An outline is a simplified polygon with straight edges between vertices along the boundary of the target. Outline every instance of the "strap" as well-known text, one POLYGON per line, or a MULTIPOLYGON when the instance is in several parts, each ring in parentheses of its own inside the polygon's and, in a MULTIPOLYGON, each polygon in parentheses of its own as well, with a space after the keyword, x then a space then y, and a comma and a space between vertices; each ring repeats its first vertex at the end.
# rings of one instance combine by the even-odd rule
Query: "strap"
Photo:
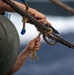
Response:
MULTIPOLYGON (((22 35, 25 34, 26 30, 25 29, 25 23, 27 23, 29 19, 25 17, 24 16, 22 21, 23 23, 23 27, 21 33, 22 35)), ((26 3, 28 2, 23 2, 26 7, 27 8, 23 11, 27 12, 29 8, 28 4, 26 3)), ((22 0, 24 1, 26 0, 22 0)))

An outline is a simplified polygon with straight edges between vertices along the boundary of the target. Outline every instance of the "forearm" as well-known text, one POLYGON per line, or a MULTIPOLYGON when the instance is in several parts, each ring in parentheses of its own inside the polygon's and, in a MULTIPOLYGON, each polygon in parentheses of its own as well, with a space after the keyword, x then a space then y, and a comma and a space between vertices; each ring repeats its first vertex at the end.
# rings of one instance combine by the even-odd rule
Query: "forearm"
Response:
MULTIPOLYGON (((11 12, 15 12, 11 7, 2 1, 0 0, 0 12, 8 11, 11 12)), ((25 11, 26 10, 26 6, 23 4, 16 1, 11 0, 13 1, 12 2, 16 4, 21 10, 25 11)), ((38 11, 30 7, 28 8, 28 12, 32 14, 33 15, 35 15, 35 13, 40 13, 38 11)))
MULTIPOLYGON (((2 1, 0 0, 0 12, 8 11, 11 12, 15 12, 11 7, 2 1)), ((11 0, 13 1, 12 2, 16 4, 21 10, 26 9, 26 6, 23 4, 16 1, 11 0)))
POLYGON ((19 55, 13 67, 8 74, 8 75, 12 75, 14 73, 19 70, 26 61, 29 56, 29 53, 27 49, 25 48, 19 55))

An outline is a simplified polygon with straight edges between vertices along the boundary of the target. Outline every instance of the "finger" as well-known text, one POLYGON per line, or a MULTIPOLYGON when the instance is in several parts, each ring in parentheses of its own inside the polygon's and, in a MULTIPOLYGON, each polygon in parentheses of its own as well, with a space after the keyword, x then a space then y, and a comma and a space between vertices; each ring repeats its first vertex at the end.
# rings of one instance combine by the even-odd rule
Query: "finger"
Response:
POLYGON ((33 40, 36 42, 40 41, 40 36, 38 36, 33 40))
POLYGON ((40 46, 34 48, 37 50, 40 49, 40 46))
POLYGON ((40 45, 42 43, 40 41, 36 41, 35 45, 40 45))
POLYGON ((47 22, 43 19, 37 21, 41 23, 44 24, 47 22))
POLYGON ((53 25, 51 23, 47 21, 46 25, 47 24, 49 24, 51 26, 53 25))
POLYGON ((39 50, 41 48, 39 47, 35 47, 35 50, 39 50))
POLYGON ((41 45, 41 43, 40 42, 36 42, 35 45, 35 47, 40 47, 41 45))
POLYGON ((34 46, 37 48, 40 47, 40 44, 34 46))

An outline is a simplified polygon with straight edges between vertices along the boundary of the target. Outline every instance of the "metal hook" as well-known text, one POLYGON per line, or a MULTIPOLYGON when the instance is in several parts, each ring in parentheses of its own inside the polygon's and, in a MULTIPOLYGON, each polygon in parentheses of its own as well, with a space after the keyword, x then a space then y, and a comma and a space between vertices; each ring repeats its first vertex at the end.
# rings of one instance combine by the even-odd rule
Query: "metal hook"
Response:
POLYGON ((48 41, 44 35, 43 34, 43 38, 48 44, 53 46, 54 45, 58 42, 57 41, 51 42, 48 41))

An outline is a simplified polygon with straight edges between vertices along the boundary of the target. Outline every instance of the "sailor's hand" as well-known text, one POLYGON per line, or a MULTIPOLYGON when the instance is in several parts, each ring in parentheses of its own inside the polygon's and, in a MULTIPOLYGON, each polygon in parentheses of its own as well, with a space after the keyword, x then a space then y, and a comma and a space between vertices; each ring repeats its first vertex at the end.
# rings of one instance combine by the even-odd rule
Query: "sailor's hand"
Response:
POLYGON ((40 36, 37 36, 37 37, 30 41, 27 47, 27 49, 30 55, 32 52, 33 54, 34 48, 36 51, 40 49, 40 36))
POLYGON ((49 24, 51 27, 51 25, 47 20, 45 15, 32 8, 29 7, 28 11, 34 18, 38 20, 38 22, 39 22, 45 25, 45 24, 49 24))

